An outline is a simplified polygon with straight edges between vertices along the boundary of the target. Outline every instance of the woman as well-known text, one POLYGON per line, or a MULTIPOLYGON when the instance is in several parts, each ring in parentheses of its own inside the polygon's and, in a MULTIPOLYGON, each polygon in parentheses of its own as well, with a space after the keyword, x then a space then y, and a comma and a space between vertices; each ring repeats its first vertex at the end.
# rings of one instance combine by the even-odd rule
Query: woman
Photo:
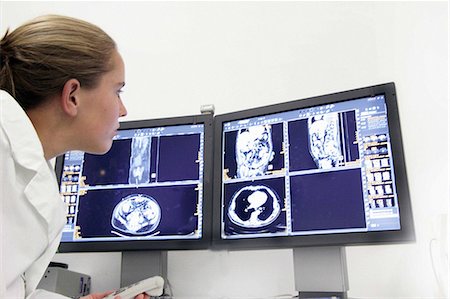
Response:
MULTIPOLYGON (((119 125, 118 119, 127 113, 120 97, 121 89, 124 85, 124 64, 115 43, 103 30, 87 22, 63 16, 50 15, 37 18, 4 35, 0 42, 0 143, 1 237, 0 298, 66 298, 59 295, 35 289, 57 249, 65 219, 65 208, 59 195, 54 172, 49 160, 69 150, 77 150, 100 154, 109 150, 119 125)), ((88 295, 84 299, 100 299, 111 292, 88 295)), ((149 298, 141 294, 135 298, 149 298)))

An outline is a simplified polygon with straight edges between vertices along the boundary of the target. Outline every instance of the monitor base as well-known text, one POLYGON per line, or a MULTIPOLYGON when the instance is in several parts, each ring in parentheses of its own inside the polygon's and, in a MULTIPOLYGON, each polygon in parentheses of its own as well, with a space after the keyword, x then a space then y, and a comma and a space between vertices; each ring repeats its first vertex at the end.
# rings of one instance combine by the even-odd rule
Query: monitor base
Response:
POLYGON ((161 276, 167 283, 167 251, 128 251, 122 252, 121 269, 121 279, 120 286, 123 287, 153 276, 161 276))
POLYGON ((329 298, 346 299, 349 286, 346 260, 345 247, 336 246, 326 247, 299 247, 293 249, 295 287, 299 294, 299 298, 329 298))

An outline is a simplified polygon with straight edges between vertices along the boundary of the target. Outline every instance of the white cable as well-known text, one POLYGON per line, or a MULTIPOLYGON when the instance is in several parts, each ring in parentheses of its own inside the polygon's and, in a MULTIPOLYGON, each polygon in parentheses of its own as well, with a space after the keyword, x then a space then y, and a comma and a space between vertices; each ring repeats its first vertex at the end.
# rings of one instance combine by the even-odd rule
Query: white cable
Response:
POLYGON ((436 238, 432 238, 429 243, 429 251, 432 268, 435 279, 438 286, 439 292, 440 294, 445 295, 445 290, 443 289, 442 282, 440 279, 436 269, 435 261, 433 253, 433 243, 434 243, 438 241, 436 238))

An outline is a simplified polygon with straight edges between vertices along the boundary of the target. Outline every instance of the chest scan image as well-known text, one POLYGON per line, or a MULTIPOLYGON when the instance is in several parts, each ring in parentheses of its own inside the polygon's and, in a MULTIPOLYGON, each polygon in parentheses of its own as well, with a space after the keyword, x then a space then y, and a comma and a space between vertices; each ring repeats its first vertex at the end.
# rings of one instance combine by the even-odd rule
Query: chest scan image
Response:
POLYGON ((247 228, 260 228, 269 225, 279 216, 281 209, 278 198, 273 190, 265 186, 260 185, 256 186, 248 186, 241 189, 235 193, 228 207, 228 214, 231 221, 236 225, 247 228))

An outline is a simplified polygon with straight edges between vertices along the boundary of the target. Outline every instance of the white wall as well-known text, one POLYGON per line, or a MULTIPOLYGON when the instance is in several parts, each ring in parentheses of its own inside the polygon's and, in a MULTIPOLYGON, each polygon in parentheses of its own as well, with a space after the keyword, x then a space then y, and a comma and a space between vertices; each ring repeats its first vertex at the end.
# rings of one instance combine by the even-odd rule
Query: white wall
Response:
MULTIPOLYGON (((447 216, 449 203, 448 145, 448 2, 438 2, 223 2, 12 2, 2 1, 1 32, 7 27, 14 27, 34 16, 45 13, 59 13, 82 18, 100 25, 117 41, 126 64, 126 85, 124 98, 129 114, 125 120, 197 114, 201 104, 215 104, 217 114, 392 81, 396 82, 409 183, 415 221, 417 240, 415 244, 347 248, 350 285, 350 296, 360 298, 443 298, 448 296, 446 274, 449 265, 442 250, 447 241, 448 229, 443 238, 445 226, 439 222, 447 216), (433 272, 431 256, 436 264, 437 280, 433 272)), ((181 251, 169 252, 169 278, 175 295, 210 298, 260 298, 292 293, 294 289, 291 249, 235 252, 181 251)), ((118 287, 119 253, 58 254, 56 260, 69 262, 71 268, 92 275, 94 292, 118 287)))

